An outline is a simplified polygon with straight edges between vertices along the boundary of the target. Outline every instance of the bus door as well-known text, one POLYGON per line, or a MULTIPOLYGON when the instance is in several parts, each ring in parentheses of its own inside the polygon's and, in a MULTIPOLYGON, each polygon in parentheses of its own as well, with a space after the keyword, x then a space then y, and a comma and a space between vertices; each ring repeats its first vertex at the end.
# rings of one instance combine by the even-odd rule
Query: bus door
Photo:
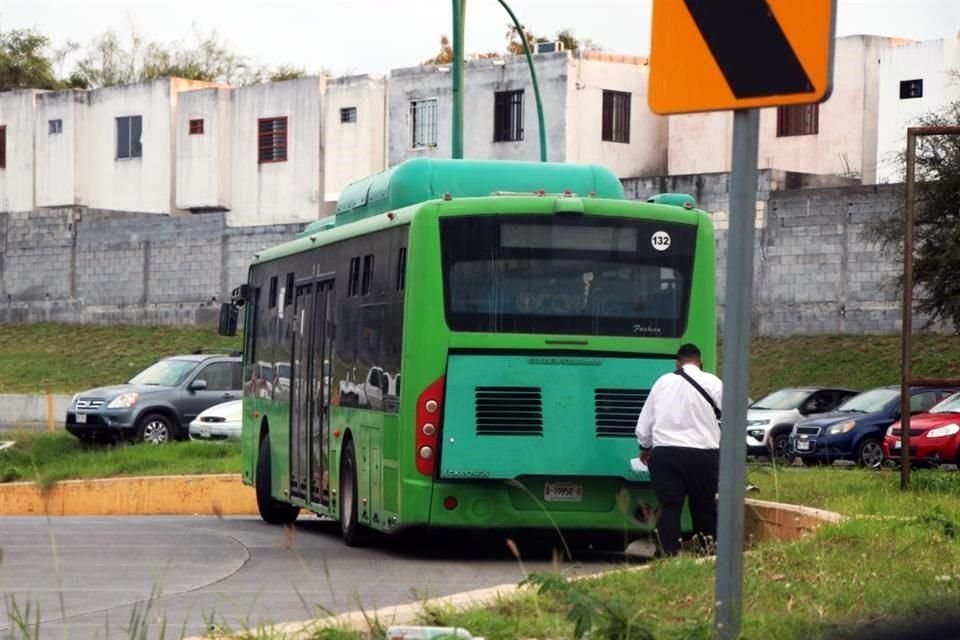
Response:
POLYGON ((295 321, 292 352, 294 357, 291 385, 290 418, 290 481, 291 495, 311 502, 328 503, 328 480, 327 455, 329 440, 329 373, 333 336, 333 280, 328 277, 311 279, 297 283, 295 294, 295 321))

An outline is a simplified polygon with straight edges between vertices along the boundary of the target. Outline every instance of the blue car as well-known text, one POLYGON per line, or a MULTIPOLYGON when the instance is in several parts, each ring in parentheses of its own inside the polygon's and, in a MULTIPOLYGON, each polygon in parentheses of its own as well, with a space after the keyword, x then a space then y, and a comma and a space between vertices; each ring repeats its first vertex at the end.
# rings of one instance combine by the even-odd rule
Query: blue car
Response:
MULTIPOLYGON (((851 460, 861 466, 878 468, 883 460, 882 444, 887 428, 900 418, 900 386, 877 388, 858 394, 841 405, 834 412, 798 421, 790 435, 789 447, 805 465, 828 464, 836 460, 851 460)), ((953 388, 911 387, 911 414, 925 412, 943 399, 955 392, 953 388)))

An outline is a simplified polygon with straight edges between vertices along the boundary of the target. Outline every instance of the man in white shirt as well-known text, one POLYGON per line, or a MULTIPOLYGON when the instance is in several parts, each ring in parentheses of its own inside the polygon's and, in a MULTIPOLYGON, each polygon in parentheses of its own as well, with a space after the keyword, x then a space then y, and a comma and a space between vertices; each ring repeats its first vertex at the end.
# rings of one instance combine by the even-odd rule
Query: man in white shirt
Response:
POLYGON ((695 534, 701 543, 715 542, 717 522, 716 496, 718 489, 720 428, 719 424, 722 384, 719 378, 702 370, 701 351, 693 344, 684 344, 677 352, 677 370, 660 377, 653 386, 640 414, 636 428, 641 460, 648 464, 654 491, 660 504, 657 530, 659 546, 664 555, 677 554, 681 547, 681 517, 684 501, 688 499, 695 534))

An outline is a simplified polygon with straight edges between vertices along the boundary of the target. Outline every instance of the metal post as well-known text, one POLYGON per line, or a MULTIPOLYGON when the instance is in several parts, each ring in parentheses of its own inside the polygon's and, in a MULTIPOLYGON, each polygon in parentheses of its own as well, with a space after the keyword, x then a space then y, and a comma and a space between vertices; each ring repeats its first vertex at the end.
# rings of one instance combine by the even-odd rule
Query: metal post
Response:
POLYGON ((523 27, 505 0, 497 0, 508 13, 516 28, 520 36, 527 60, 533 87, 538 119, 540 159, 541 162, 547 162, 547 148, 545 122, 544 113, 535 69, 531 53, 523 27))
POLYGON ((910 399, 911 365, 912 318, 913 267, 914 209, 915 156, 916 138, 913 129, 908 129, 907 137, 905 196, 904 233, 904 262, 901 342, 902 351, 901 392, 901 490, 909 489, 910 473, 910 455, 909 450, 910 434, 910 399))
POLYGON ((451 157, 457 159, 463 159, 463 86, 464 30, 466 0, 452 0, 453 9, 452 76, 453 87, 452 92, 452 124, 451 157))
POLYGON ((730 194, 723 342, 723 428, 721 433, 716 580, 715 637, 719 640, 732 640, 740 636, 742 610, 745 477, 746 447, 743 426, 746 420, 752 311, 753 265, 755 233, 758 131, 759 111, 752 109, 734 111, 732 163, 730 194))

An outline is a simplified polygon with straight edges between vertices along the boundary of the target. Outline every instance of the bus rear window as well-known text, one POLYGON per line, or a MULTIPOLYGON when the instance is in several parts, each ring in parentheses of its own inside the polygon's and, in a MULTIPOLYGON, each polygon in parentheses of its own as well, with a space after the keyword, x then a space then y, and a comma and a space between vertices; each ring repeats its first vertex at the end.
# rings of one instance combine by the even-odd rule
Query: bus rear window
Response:
POLYGON ((690 225, 605 217, 509 216, 446 217, 440 221, 446 319, 451 330, 473 332, 666 337, 679 337, 685 329, 697 229, 690 225))

